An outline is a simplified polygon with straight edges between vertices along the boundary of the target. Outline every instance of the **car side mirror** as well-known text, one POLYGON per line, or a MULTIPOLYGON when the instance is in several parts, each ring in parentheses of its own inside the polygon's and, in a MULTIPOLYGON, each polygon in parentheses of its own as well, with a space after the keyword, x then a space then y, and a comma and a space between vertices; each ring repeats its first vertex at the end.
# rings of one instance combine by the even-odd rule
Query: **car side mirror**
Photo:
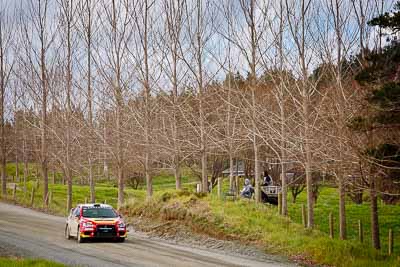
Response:
POLYGON ((123 217, 120 213, 118 216, 119 218, 123 218, 123 217))

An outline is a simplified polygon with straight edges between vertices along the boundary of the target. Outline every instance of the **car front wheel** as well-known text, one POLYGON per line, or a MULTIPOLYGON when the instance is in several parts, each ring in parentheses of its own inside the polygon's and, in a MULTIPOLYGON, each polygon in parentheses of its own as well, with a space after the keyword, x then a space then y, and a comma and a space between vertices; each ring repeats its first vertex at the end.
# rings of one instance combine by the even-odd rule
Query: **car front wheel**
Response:
POLYGON ((68 224, 67 224, 65 228, 65 238, 69 240, 70 238, 71 240, 70 230, 68 224))
POLYGON ((78 227, 77 232, 77 242, 79 243, 83 243, 84 242, 84 238, 82 238, 80 233, 80 229, 78 227))

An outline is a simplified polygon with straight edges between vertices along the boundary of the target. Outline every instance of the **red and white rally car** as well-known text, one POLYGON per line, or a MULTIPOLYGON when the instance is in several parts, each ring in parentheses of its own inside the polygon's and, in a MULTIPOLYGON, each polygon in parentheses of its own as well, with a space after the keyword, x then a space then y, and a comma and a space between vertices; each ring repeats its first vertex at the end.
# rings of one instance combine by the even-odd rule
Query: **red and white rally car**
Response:
POLYGON ((65 236, 68 240, 75 235, 79 244, 89 239, 100 238, 111 238, 120 242, 124 242, 127 235, 126 225, 120 215, 110 205, 102 204, 79 204, 76 208, 72 208, 66 221, 65 236))

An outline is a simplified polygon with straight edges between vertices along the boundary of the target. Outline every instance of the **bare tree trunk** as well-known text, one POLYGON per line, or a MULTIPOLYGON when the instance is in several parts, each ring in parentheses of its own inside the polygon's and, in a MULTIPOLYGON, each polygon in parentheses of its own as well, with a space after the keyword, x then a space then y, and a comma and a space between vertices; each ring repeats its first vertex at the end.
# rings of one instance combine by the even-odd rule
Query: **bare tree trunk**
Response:
POLYGON ((346 219, 345 200, 345 187, 343 179, 343 174, 341 170, 340 169, 338 180, 339 200, 339 233, 340 239, 345 240, 346 238, 346 219))
POLYGON ((255 0, 251 0, 250 3, 249 15, 248 13, 249 19, 248 26, 250 27, 251 39, 251 58, 250 65, 251 79, 250 83, 251 89, 252 107, 252 125, 253 137, 252 137, 254 157, 254 164, 255 198, 257 204, 260 200, 260 178, 259 159, 257 129, 256 121, 257 115, 255 90, 256 92, 256 80, 257 78, 256 73, 257 55, 256 57, 257 49, 257 37, 255 19, 255 0))
POLYGON ((200 142, 201 164, 202 191, 203 192, 208 192, 209 188, 208 187, 207 160, 207 150, 205 126, 204 105, 203 93, 204 89, 203 73, 203 66, 202 62, 203 50, 203 41, 201 36, 202 18, 202 0, 197 0, 197 15, 196 20, 197 24, 196 33, 196 53, 197 73, 199 96, 199 106, 200 142))
POLYGON ((108 121, 107 118, 107 113, 106 113, 104 118, 103 135, 103 175, 107 178, 108 182, 110 180, 110 176, 107 159, 107 150, 106 148, 108 136, 107 138, 107 127, 106 125, 108 121))
POLYGON ((70 169, 70 168, 67 167, 65 172, 64 173, 66 177, 67 183, 67 211, 71 210, 72 206, 72 173, 70 169))
MULTIPOLYGON (((48 152, 47 137, 48 133, 47 124, 47 103, 48 93, 46 67, 46 42, 43 28, 41 28, 40 31, 40 36, 39 34, 41 48, 40 53, 40 70, 41 80, 40 78, 42 92, 41 117, 41 169, 43 180, 43 202, 46 207, 46 197, 48 193, 48 152)), ((39 15, 41 20, 47 16, 46 12, 41 16, 41 7, 39 1, 39 15)), ((46 8, 43 10, 47 11, 47 2, 45 2, 46 8)), ((41 24, 42 27, 45 26, 41 24)))
POLYGON ((19 135, 18 137, 19 131, 19 121, 17 121, 17 113, 16 115, 17 107, 17 91, 15 87, 14 96, 14 136, 15 156, 15 160, 16 168, 15 172, 16 182, 20 182, 19 169, 19 135))
MULTIPOLYGON (((305 149, 306 157, 305 168, 306 176, 307 198, 307 227, 309 228, 313 228, 314 224, 314 200, 313 193, 312 189, 313 185, 311 169, 311 152, 310 145, 308 140, 309 136, 308 124, 307 122, 304 131, 305 131, 304 135, 306 139, 305 142, 305 149)), ((307 108, 307 104, 305 105, 304 106, 304 114, 308 114, 307 108)))
MULTIPOLYGON (((93 121, 93 105, 92 74, 91 68, 92 52, 92 8, 94 8, 92 4, 92 0, 86 0, 83 8, 85 17, 83 19, 83 29, 85 37, 87 57, 87 92, 88 114, 88 120, 89 136, 92 136, 94 128, 93 121)), ((95 188, 95 184, 93 172, 93 158, 94 151, 93 142, 93 138, 89 138, 88 143, 89 141, 88 165, 89 171, 90 201, 95 204, 96 199, 95 188)))
MULTIPOLYGON (((302 76, 301 89, 302 121, 303 125, 302 134, 304 146, 305 164, 306 183, 307 191, 307 228, 313 228, 314 224, 314 200, 312 188, 313 187, 312 172, 312 154, 310 142, 311 141, 310 122, 310 89, 308 85, 308 80, 309 80, 306 60, 306 19, 307 13, 305 0, 300 0, 301 10, 298 23, 300 28, 298 34, 294 31, 292 22, 289 21, 289 25, 298 50, 300 66, 302 76)), ((289 10, 287 15, 290 15, 289 10)))
POLYGON ((73 38, 72 34, 74 19, 74 13, 76 10, 74 7, 73 0, 65 0, 60 3, 61 12, 62 18, 62 29, 65 35, 66 63, 65 75, 66 87, 66 115, 65 113, 66 121, 66 126, 65 133, 66 131, 65 150, 65 160, 64 164, 66 169, 67 181, 68 184, 67 189, 67 211, 71 210, 72 200, 72 133, 72 120, 73 116, 72 107, 72 82, 73 78, 72 65, 72 46, 73 38))
POLYGON ((376 250, 381 248, 380 241, 379 229, 378 212, 378 201, 376 189, 375 179, 376 179, 374 175, 371 175, 370 182, 370 194, 371 202, 370 206, 371 210, 371 234, 373 246, 376 250))
POLYGON ((285 162, 287 157, 286 154, 286 144, 287 140, 286 127, 285 98, 285 88, 284 83, 286 78, 284 74, 283 64, 284 58, 283 52, 284 16, 284 12, 283 1, 281 1, 280 4, 279 32, 278 38, 279 62, 280 77, 279 86, 280 117, 281 127, 280 132, 281 136, 280 153, 281 176, 282 196, 282 215, 287 216, 288 214, 287 188, 286 166, 285 162))
POLYGON ((234 161, 233 157, 231 153, 229 153, 229 187, 231 192, 233 192, 234 188, 234 161))
POLYGON ((6 91, 5 84, 6 86, 5 79, 6 79, 5 74, 5 60, 3 40, 3 22, 1 17, 0 19, 0 133, 0 137, 1 145, 0 143, 1 157, 0 163, 1 165, 1 170, 2 192, 2 197, 5 198, 7 197, 7 187, 6 160, 6 148, 5 125, 5 89, 6 91))
POLYGON ((172 72, 171 76, 172 88, 172 96, 173 112, 172 125, 173 153, 173 165, 176 189, 178 190, 182 187, 181 183, 180 162, 180 148, 178 138, 179 138, 178 125, 178 117, 177 115, 179 110, 178 105, 179 105, 178 100, 178 69, 179 51, 182 26, 182 17, 183 7, 184 1, 179 1, 172 0, 164 2, 164 10, 166 17, 167 29, 166 34, 168 37, 168 48, 172 58, 172 72))

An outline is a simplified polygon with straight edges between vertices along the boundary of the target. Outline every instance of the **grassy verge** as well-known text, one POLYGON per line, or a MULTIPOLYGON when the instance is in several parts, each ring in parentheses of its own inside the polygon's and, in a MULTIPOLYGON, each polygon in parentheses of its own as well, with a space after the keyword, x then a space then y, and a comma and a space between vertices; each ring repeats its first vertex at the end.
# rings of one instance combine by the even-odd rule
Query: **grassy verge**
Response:
POLYGON ((174 192, 170 191, 160 195, 152 201, 148 202, 130 200, 124 211, 132 217, 147 217, 152 220, 175 222, 178 225, 185 225, 194 232, 206 234, 213 237, 231 240, 238 240, 262 247, 268 253, 282 254, 294 259, 304 259, 313 263, 337 266, 399 266, 400 262, 398 258, 385 256, 384 254, 356 241, 342 241, 335 239, 331 239, 324 233, 318 230, 310 230, 306 229, 296 222, 278 215, 275 207, 263 205, 256 205, 251 202, 242 200, 235 202, 219 200, 212 196, 202 197, 198 195, 185 192, 174 192))
POLYGON ((66 266, 62 264, 49 261, 40 259, 22 259, 8 258, 4 258, 0 257, 0 266, 15 267, 62 267, 66 266))

